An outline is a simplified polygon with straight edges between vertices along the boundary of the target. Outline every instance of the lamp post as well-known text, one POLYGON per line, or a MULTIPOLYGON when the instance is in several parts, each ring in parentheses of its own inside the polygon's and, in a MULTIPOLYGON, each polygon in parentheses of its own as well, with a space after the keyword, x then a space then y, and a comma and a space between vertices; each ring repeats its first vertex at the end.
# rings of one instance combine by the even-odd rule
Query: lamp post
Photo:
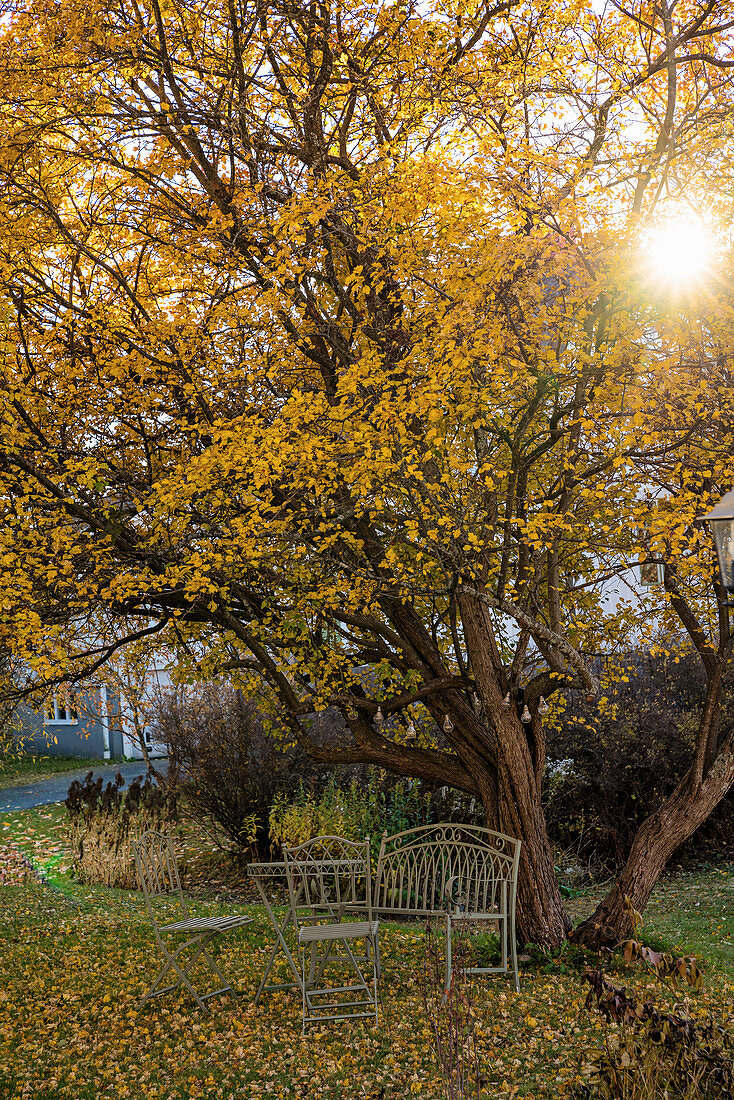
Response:
MULTIPOLYGON (((712 531, 718 558, 722 585, 730 596, 734 596, 734 489, 724 496, 720 502, 703 518, 709 522, 712 531)), ((728 607, 734 607, 731 602, 728 607)))

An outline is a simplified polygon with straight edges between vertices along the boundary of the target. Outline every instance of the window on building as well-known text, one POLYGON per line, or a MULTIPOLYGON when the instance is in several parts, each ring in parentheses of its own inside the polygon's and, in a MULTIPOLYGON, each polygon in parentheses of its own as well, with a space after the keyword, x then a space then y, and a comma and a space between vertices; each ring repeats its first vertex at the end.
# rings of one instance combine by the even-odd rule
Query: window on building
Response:
POLYGON ((46 712, 46 721, 53 723, 78 723, 78 712, 74 695, 69 691, 61 691, 56 693, 47 701, 46 712))
POLYGON ((639 566, 640 570, 640 582, 641 586, 650 587, 663 584, 663 567, 662 563, 656 561, 640 560, 639 566))

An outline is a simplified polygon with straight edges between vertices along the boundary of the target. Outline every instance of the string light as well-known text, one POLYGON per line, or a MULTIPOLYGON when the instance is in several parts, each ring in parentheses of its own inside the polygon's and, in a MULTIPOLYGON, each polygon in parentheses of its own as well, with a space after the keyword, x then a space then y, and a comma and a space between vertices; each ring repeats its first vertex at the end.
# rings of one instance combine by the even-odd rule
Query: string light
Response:
POLYGON ((505 696, 502 704, 505 708, 509 708, 511 700, 509 691, 505 696))
POLYGON ((521 717, 521 722, 524 724, 528 724, 532 721, 532 717, 529 710, 527 705, 525 705, 521 717))
POLYGON ((540 696, 539 704, 537 709, 539 714, 542 716, 550 712, 550 707, 543 696, 540 696))
POLYGON ((454 725, 447 713, 443 725, 443 729, 446 733, 450 733, 454 729, 454 725))
POLYGON ((383 722, 384 718, 383 713, 379 704, 377 710, 375 717, 375 722, 379 724, 383 722))

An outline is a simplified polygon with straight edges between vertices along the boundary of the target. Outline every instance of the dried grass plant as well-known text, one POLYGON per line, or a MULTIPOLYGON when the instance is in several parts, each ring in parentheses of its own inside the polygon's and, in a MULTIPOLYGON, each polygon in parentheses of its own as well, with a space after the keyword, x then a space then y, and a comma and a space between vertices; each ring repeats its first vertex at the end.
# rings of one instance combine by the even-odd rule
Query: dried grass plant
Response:
POLYGON ((76 781, 71 784, 65 804, 69 815, 69 835, 74 861, 74 873, 79 881, 123 889, 136 888, 137 880, 132 845, 147 830, 168 831, 177 820, 178 809, 175 791, 156 785, 149 777, 133 779, 126 791, 121 790, 125 782, 120 773, 104 786, 101 778, 94 780, 91 770, 82 782, 76 781))

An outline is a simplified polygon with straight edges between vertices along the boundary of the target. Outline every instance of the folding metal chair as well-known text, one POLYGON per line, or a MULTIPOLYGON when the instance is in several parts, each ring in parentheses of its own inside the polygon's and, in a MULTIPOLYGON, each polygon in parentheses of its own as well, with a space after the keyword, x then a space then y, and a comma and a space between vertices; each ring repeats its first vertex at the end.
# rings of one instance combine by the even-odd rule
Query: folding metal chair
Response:
POLYGON ((252 918, 240 915, 209 917, 190 917, 183 896, 172 837, 148 830, 133 847, 138 877, 158 945, 167 961, 138 1005, 138 1009, 150 999, 183 986, 188 990, 202 1009, 209 1011, 205 1001, 225 991, 236 997, 236 991, 206 950, 214 938, 232 930, 252 923, 252 918), (190 971, 201 958, 223 983, 222 988, 200 995, 190 981, 190 971), (164 924, 160 924, 152 903, 153 898, 172 897, 183 919, 164 924), (158 988, 170 971, 179 979, 162 989, 158 988), (176 938, 187 934, 191 935, 176 946, 176 938))
POLYGON ((373 917, 369 841, 360 843, 333 836, 320 836, 296 847, 283 849, 291 910, 298 943, 302 986, 303 1034, 307 1023, 366 1018, 377 1020, 377 979, 379 971, 379 921, 373 917), (333 967, 346 965, 355 977, 348 984, 344 978, 338 985, 329 985, 325 976, 333 967), (354 919, 363 914, 367 919, 354 919))

